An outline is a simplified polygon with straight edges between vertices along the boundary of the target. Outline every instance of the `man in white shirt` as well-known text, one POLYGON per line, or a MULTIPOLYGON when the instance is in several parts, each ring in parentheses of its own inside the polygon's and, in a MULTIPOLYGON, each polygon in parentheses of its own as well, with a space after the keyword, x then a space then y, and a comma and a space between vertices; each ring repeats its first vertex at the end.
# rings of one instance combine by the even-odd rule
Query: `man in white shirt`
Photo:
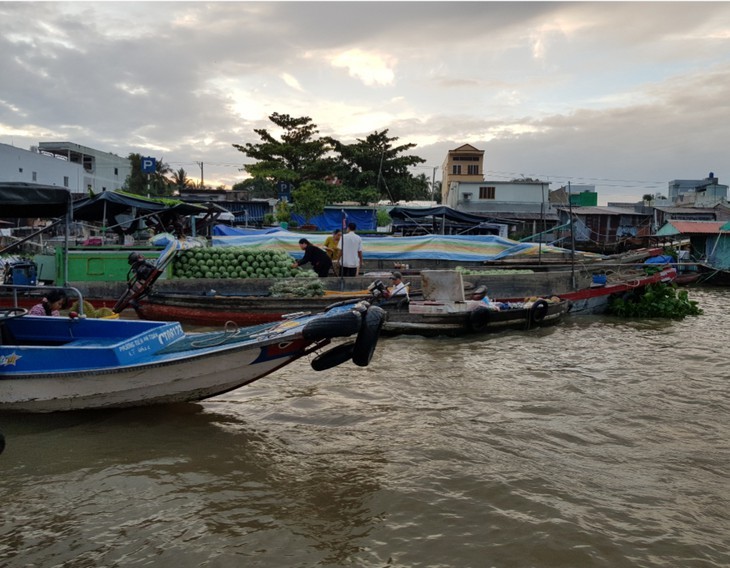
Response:
POLYGON ((342 237, 340 247, 342 252, 341 255, 342 276, 358 276, 359 270, 362 265, 362 238, 356 234, 356 224, 352 222, 348 224, 348 230, 342 237))
POLYGON ((390 298, 401 295, 408 296, 408 290, 407 285, 403 283, 402 278, 402 274, 395 270, 389 278, 392 282, 392 286, 388 290, 388 297, 390 298))

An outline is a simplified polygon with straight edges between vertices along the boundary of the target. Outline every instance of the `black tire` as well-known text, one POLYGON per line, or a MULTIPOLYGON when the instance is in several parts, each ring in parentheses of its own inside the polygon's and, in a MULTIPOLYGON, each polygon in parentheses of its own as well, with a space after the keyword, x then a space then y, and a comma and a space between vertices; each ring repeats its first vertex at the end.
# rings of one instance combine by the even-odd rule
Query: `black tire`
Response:
POLYGON ((353 340, 352 342, 344 343, 320 354, 313 359, 310 366, 316 371, 324 371, 339 365, 347 361, 351 360, 355 343, 353 340))
POLYGON ((543 299, 538 299, 533 305, 530 309, 530 321, 534 324, 538 324, 543 321, 547 314, 549 309, 549 305, 547 301, 543 299))
POLYGON ((333 309, 333 308, 348 305, 354 305, 361 301, 361 299, 347 299, 349 300, 344 300, 336 302, 325 307, 324 312, 327 312, 333 309))
POLYGON ((371 306, 367 311, 364 317, 354 345, 352 360, 358 366, 365 367, 370 363, 376 347, 380 332, 386 318, 386 312, 382 308, 375 306, 371 306))
POLYGON ((468 326, 470 330, 475 333, 481 333, 487 329, 491 321, 491 310, 485 307, 479 307, 469 313, 468 320, 468 326))
POLYGON ((303 337, 308 340, 316 341, 317 340, 335 337, 346 337, 358 333, 361 328, 362 316, 358 311, 350 310, 346 312, 317 318, 305 324, 303 331, 303 337))

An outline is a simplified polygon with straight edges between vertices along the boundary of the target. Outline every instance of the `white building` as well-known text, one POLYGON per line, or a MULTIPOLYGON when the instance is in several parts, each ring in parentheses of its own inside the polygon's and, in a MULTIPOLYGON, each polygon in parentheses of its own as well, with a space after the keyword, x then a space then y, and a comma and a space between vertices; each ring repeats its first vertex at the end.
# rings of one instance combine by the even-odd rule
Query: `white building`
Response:
POLYGON ((89 195, 89 189, 96 193, 121 189, 131 171, 131 162, 126 158, 122 158, 113 154, 89 148, 69 142, 45 142, 26 150, 0 143, 0 181, 33 183, 67 188, 74 196, 85 197, 89 195))
POLYGON ((447 205, 455 209, 471 213, 477 213, 523 209, 527 206, 531 206, 539 211, 541 206, 549 208, 549 188, 550 182, 532 181, 491 181, 465 182, 451 182, 447 195, 447 205))

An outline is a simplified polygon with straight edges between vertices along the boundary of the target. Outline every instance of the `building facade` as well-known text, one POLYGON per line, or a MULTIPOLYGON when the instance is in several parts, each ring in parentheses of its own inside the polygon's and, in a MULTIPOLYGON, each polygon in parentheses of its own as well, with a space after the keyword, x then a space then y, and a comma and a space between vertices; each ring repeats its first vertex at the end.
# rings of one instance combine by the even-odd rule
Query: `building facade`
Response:
POLYGON ((466 182, 479 182, 484 179, 484 151, 477 149, 469 144, 465 144, 453 150, 449 150, 442 166, 442 183, 441 187, 442 195, 441 203, 448 206, 448 197, 452 184, 466 182))
POLYGON ((0 180, 8 182, 23 182, 68 188, 74 197, 87 197, 90 191, 96 193, 121 189, 131 172, 131 162, 126 158, 122 158, 113 154, 85 147, 69 142, 45 142, 26 150, 0 143, 0 180))
POLYGON ((707 178, 700 180, 673 180, 668 183, 668 197, 671 202, 680 205, 693 205, 707 207, 711 207, 720 202, 727 201, 728 193, 728 186, 719 183, 719 179, 715 177, 713 172, 710 172, 707 178))

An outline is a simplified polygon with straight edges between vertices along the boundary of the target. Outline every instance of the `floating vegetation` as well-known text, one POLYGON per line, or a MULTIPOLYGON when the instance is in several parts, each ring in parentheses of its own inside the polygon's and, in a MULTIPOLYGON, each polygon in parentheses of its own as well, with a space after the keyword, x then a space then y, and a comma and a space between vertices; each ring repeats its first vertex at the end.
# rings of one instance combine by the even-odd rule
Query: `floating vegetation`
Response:
POLYGON ((606 314, 629 318, 657 318, 682 319, 687 316, 693 316, 702 315, 703 311, 699 306, 697 301, 690 300, 686 290, 678 290, 676 286, 658 283, 647 286, 643 293, 635 292, 627 292, 623 297, 612 299, 609 303, 606 314))

